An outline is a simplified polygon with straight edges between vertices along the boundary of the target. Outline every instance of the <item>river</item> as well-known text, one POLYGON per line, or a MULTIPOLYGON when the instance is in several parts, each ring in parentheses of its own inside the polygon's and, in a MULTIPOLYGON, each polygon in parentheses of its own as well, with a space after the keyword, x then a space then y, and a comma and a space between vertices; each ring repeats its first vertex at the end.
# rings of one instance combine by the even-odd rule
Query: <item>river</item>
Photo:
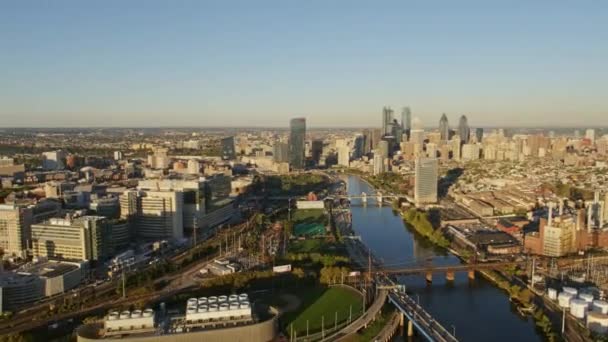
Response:
MULTIPOLYGON (((427 284, 422 275, 400 277, 399 282, 405 285, 414 298, 447 329, 455 332, 456 337, 462 341, 503 341, 508 342, 543 341, 543 337, 537 332, 533 320, 520 317, 505 293, 478 275, 474 281, 468 280, 467 273, 457 273, 454 282, 447 282, 444 275, 438 274, 434 275, 432 284, 427 284)), ((434 264, 459 264, 459 259, 438 249, 408 229, 401 218, 387 205, 379 207, 374 199, 370 197, 366 206, 356 199, 352 200, 352 219, 354 232, 359 235, 366 246, 370 248, 375 256, 384 262, 385 266, 404 266, 422 263, 430 258, 434 264)), ((348 194, 358 195, 364 192, 368 194, 374 193, 373 188, 357 176, 345 176, 348 194)), ((405 337, 399 336, 394 341, 402 341, 405 337)))

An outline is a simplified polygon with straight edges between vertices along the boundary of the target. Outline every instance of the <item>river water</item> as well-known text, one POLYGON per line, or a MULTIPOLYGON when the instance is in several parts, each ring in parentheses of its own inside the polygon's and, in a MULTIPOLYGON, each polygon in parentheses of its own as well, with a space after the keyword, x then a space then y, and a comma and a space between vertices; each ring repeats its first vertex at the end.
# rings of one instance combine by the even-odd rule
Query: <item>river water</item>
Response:
MULTIPOLYGON (((466 272, 457 273, 454 282, 447 282, 442 274, 435 274, 432 284, 427 284, 422 275, 400 277, 399 282, 405 285, 414 298, 447 329, 455 332, 456 337, 462 341, 502 341, 506 342, 543 341, 542 335, 537 332, 532 319, 522 318, 511 304, 506 294, 478 275, 473 282, 468 279, 466 272)), ((431 260, 433 264, 457 264, 461 262, 455 257, 435 248, 422 238, 416 235, 406 227, 402 219, 387 205, 379 207, 374 199, 370 197, 366 206, 360 200, 352 199, 352 219, 354 232, 359 235, 366 246, 370 248, 375 256, 384 262, 385 266, 404 267, 431 260)), ((358 195, 364 192, 368 194, 374 193, 373 188, 356 176, 345 176, 348 194, 358 195)), ((404 337, 398 336, 394 341, 403 341, 404 337)))

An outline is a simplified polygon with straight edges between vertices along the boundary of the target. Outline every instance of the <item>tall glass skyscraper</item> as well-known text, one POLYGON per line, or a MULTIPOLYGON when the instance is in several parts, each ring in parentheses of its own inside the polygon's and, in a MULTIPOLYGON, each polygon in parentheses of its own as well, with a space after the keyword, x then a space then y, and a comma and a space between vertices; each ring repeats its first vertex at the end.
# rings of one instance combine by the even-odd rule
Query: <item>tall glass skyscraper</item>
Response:
POLYGON ((416 204, 433 203, 437 203, 438 189, 437 185, 438 179, 438 163, 436 158, 417 158, 415 161, 415 184, 414 195, 416 204))
POLYGON ((443 141, 448 141, 449 139, 449 126, 448 119, 445 113, 444 112, 440 119, 439 124, 440 139, 443 141))
POLYGON ((305 165, 305 152, 304 148, 305 144, 306 128, 306 118, 295 118, 290 120, 289 154, 290 166, 294 169, 304 169, 305 165))
POLYGON ((222 159, 227 160, 231 160, 236 158, 235 145, 234 138, 235 137, 232 136, 224 138, 221 141, 222 155, 222 159))
POLYGON ((393 119, 393 110, 389 107, 383 107, 382 124, 383 135, 391 135, 392 133, 393 119))
POLYGON ((468 123, 467 117, 464 115, 460 116, 459 125, 458 131, 459 129, 459 135, 461 142, 465 144, 469 142, 470 133, 470 129, 468 123))

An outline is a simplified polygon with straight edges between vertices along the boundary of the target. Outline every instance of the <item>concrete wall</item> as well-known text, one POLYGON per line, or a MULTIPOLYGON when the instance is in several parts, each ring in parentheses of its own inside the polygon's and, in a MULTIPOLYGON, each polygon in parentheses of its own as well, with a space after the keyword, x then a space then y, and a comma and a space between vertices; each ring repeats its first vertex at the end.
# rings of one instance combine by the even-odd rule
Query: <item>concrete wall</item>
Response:
MULTIPOLYGON (((274 340, 277 336, 278 332, 278 316, 275 315, 273 318, 259 323, 234 327, 230 327, 185 333, 180 333, 156 336, 140 336, 125 337, 119 340, 125 342, 196 342, 200 341, 211 342, 266 342, 274 340)), ((98 342, 104 339, 98 338, 98 333, 102 325, 91 324, 81 326, 78 330, 77 342, 98 342)))

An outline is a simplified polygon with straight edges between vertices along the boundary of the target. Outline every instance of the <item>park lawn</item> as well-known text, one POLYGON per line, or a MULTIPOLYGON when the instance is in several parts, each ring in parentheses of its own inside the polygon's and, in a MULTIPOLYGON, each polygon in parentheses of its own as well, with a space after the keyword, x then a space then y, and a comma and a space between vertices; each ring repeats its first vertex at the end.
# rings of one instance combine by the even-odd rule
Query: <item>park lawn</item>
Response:
POLYGON ((349 319, 351 305, 352 307, 352 319, 354 320, 362 314, 362 296, 353 290, 337 287, 333 287, 326 289, 315 289, 307 292, 307 294, 301 297, 302 303, 299 310, 285 317, 285 327, 288 334, 290 333, 293 325, 293 330, 300 336, 304 336, 306 333, 307 320, 309 327, 309 335, 321 331, 321 326, 324 316, 324 324, 327 329, 334 327, 336 314, 337 311, 338 324, 349 319))

